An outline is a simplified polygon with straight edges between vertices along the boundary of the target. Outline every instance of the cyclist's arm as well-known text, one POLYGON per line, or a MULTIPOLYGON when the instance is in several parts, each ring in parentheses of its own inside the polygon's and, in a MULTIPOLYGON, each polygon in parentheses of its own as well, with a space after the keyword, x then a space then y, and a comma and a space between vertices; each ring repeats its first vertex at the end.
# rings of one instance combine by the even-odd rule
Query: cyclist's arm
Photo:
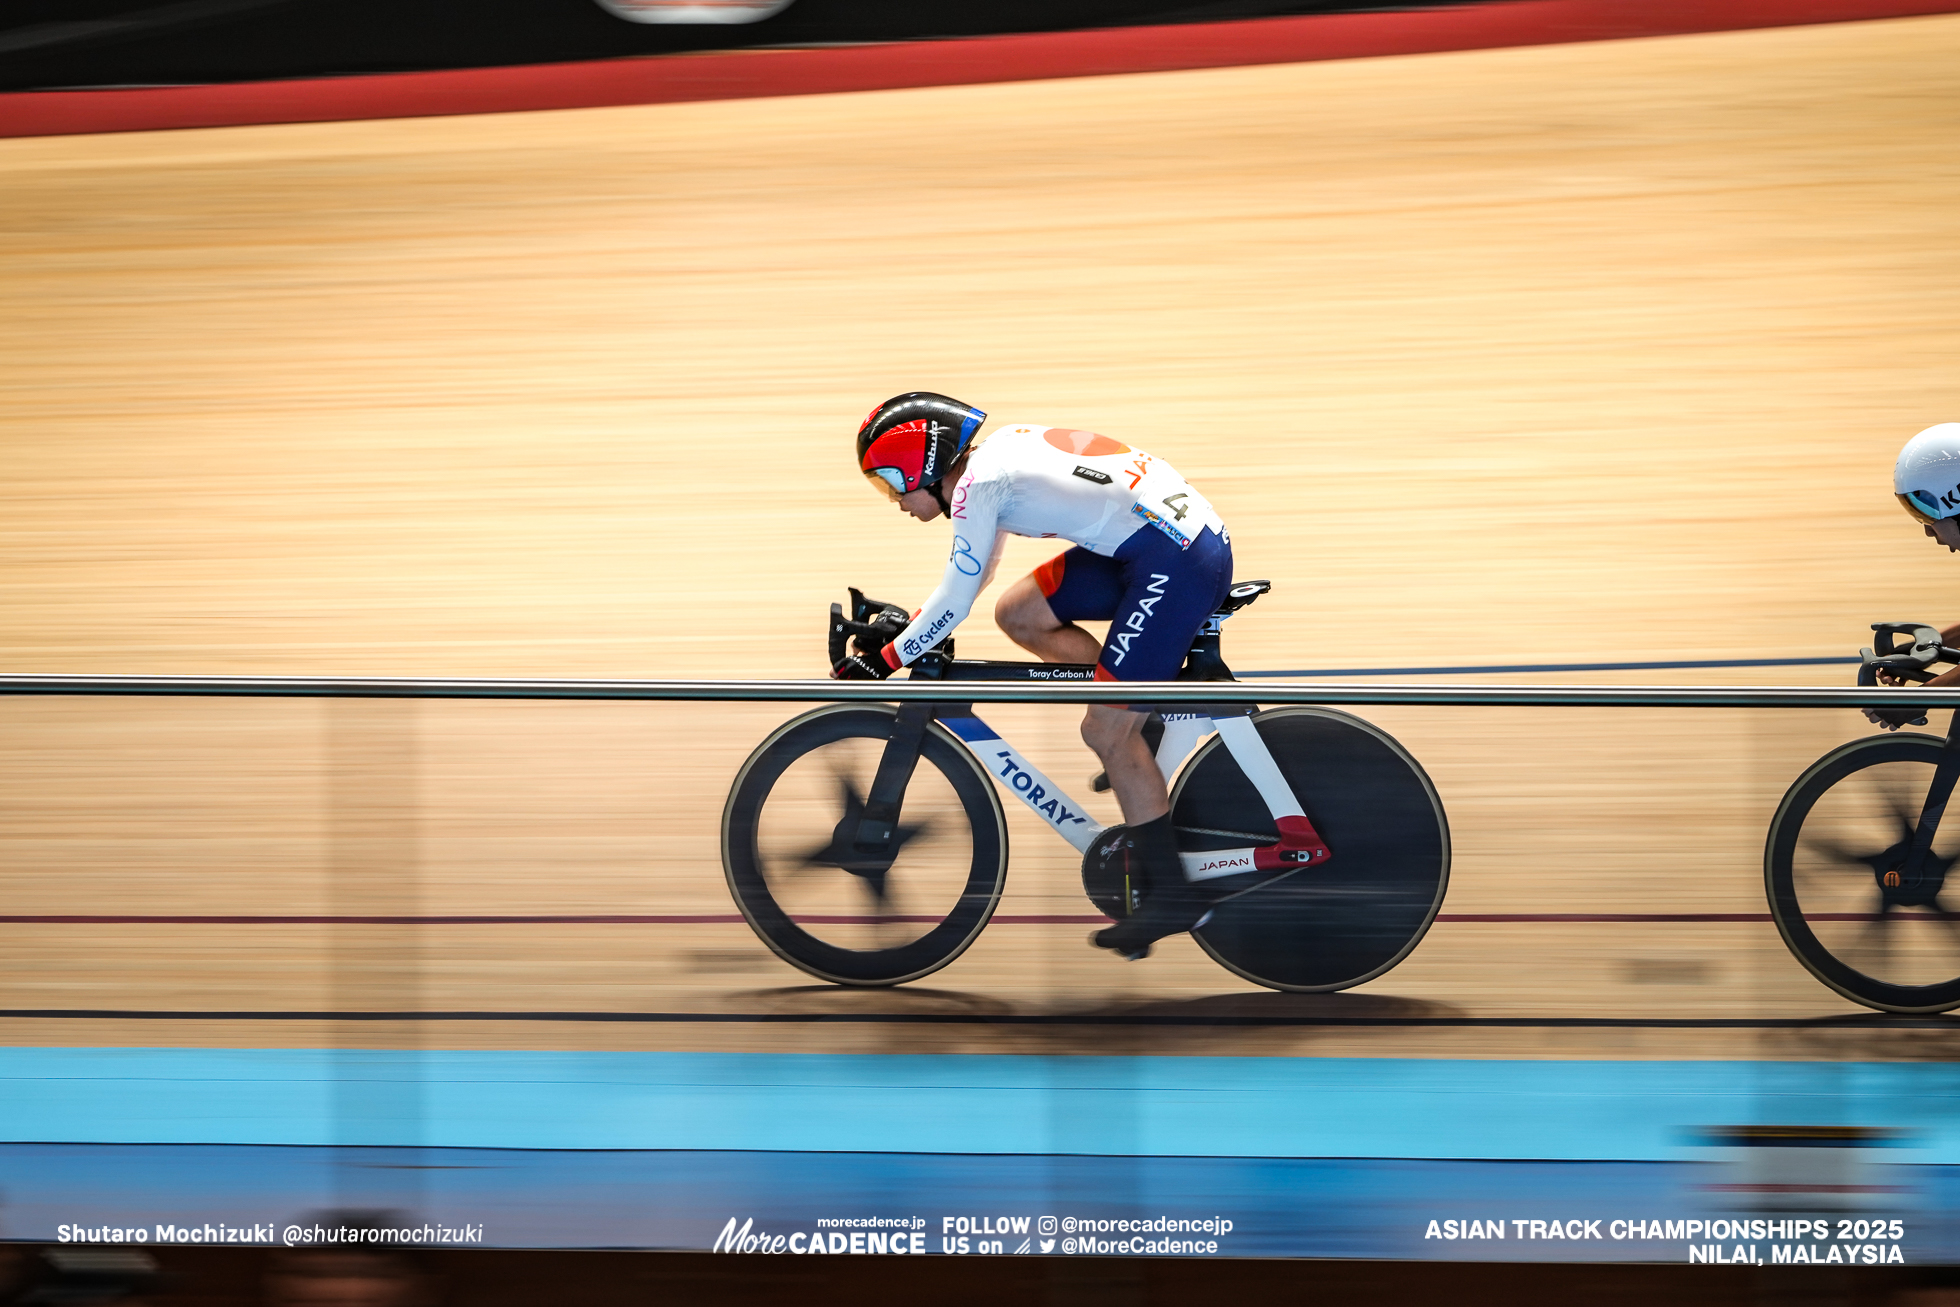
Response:
POLYGON ((1004 554, 1007 532, 996 529, 993 546, 980 579, 978 588, 981 592, 992 582, 1004 554))
POLYGON ((913 620, 883 651, 886 662, 895 668, 908 665, 943 639, 966 618, 992 572, 999 555, 998 507, 989 487, 969 482, 960 515, 953 520, 953 548, 940 583, 913 620))
MULTIPOLYGON (((1953 667, 1924 682, 1916 683, 1917 688, 1930 688, 1960 684, 1960 667, 1953 667)), ((1884 715, 1893 711, 1866 707, 1861 710, 1868 720, 1889 730, 1898 730, 1902 722, 1884 715)), ((1960 637, 1960 622, 1941 630, 1940 643, 1948 647, 1956 647, 1956 639, 1960 637)), ((1889 672, 1882 670, 1877 674, 1880 684, 1898 687, 1916 685, 1889 672)))

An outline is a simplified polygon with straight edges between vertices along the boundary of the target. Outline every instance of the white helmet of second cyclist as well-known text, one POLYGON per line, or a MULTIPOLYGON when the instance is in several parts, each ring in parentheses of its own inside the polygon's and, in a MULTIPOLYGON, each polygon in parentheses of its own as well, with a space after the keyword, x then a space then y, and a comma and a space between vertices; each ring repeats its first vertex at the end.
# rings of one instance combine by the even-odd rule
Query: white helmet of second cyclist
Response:
POLYGON ((1915 519, 1928 524, 1960 515, 1960 421, 1935 425, 1923 430, 1906 443, 1896 462, 1894 476, 1895 493, 1903 506, 1915 519))

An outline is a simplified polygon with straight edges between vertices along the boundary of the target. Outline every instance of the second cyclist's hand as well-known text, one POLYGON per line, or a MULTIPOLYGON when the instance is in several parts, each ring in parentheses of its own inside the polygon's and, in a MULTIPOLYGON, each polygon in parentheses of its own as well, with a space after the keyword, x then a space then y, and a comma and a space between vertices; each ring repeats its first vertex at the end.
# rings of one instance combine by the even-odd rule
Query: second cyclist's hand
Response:
POLYGON ((1895 709, 1878 709, 1867 707, 1861 710, 1869 721, 1887 731, 1895 731, 1906 725, 1925 725, 1927 719, 1923 710, 1909 708, 1895 709))

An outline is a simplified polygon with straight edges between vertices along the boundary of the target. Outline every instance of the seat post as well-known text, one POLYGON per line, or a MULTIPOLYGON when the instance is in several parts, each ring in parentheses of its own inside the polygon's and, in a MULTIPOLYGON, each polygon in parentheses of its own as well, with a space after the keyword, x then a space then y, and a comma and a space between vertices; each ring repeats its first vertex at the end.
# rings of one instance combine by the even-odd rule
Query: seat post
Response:
POLYGON ((1194 639, 1185 664, 1177 679, 1196 681, 1228 681, 1236 679, 1223 660, 1220 650, 1222 627, 1227 618, 1272 589, 1271 581, 1260 579, 1235 582, 1230 586, 1221 607, 1206 620, 1194 639))
POLYGON ((1222 625, 1230 613, 1219 612, 1206 619, 1192 643, 1186 662, 1176 679, 1194 681, 1228 681, 1236 679, 1222 658, 1221 649, 1222 625))

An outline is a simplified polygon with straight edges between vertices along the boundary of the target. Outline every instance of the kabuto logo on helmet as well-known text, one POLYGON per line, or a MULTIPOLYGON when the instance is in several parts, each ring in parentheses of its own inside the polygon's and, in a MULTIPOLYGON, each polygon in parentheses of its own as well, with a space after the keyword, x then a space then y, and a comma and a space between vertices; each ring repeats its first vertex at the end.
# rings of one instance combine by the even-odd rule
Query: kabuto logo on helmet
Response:
POLYGON ((856 439, 860 472, 890 498, 937 485, 971 443, 987 414, 949 397, 929 392, 913 392, 897 396, 874 409, 862 423, 856 439))

